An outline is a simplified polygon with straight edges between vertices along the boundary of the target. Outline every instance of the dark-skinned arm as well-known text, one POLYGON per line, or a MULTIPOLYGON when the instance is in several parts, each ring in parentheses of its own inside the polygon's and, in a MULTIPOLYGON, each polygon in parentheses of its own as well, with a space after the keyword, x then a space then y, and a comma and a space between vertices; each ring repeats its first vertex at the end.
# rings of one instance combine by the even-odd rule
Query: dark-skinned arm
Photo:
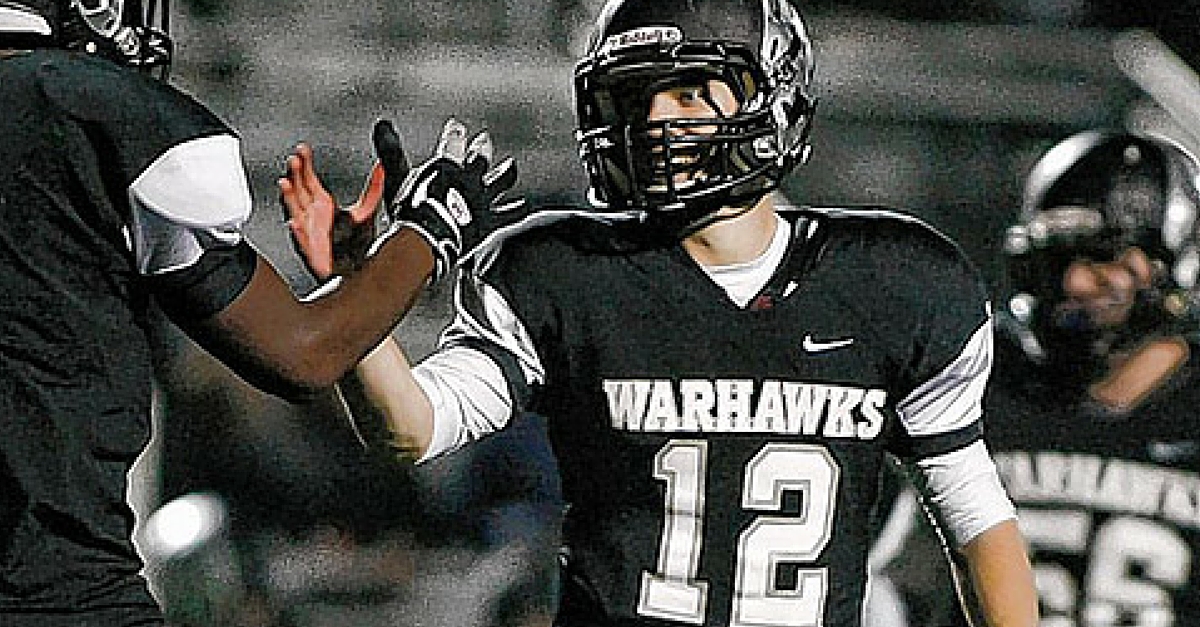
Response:
POLYGON ((434 257, 426 241, 411 230, 402 229, 382 245, 358 272, 346 278, 336 290, 312 302, 300 302, 277 271, 260 255, 253 276, 240 295, 216 315, 184 327, 191 337, 252 385, 290 400, 305 400, 316 392, 332 386, 389 334, 420 296, 434 267, 434 257))
MULTIPOLYGON (((394 328, 416 301, 433 271, 435 260, 430 245, 412 229, 400 229, 380 241, 376 254, 360 262, 356 271, 323 297, 306 302, 296 298, 290 287, 264 256, 256 255, 254 273, 239 295, 222 310, 202 320, 179 319, 180 326, 199 344, 254 386, 289 400, 308 400, 316 392, 331 387, 394 328)), ((397 185, 394 181, 386 185, 384 168, 376 163, 357 202, 339 214, 332 210, 338 206, 315 172, 311 146, 301 143, 287 159, 287 172, 278 182, 283 203, 289 206, 289 225, 293 234, 317 246, 316 262, 323 276, 332 272, 334 261, 330 245, 336 217, 362 227, 372 220, 386 189, 397 185)))

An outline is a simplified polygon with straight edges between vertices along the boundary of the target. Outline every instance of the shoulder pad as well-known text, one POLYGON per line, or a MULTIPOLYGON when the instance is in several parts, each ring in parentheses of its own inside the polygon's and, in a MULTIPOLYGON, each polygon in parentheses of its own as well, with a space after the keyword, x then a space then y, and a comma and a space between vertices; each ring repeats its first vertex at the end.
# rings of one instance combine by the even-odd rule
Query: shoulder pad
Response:
POLYGON ((89 134, 104 152, 105 166, 117 172, 126 185, 168 150, 193 139, 219 134, 236 135, 233 131, 200 103, 171 86, 132 69, 105 60, 65 51, 45 55, 38 69, 38 83, 50 104, 67 117, 87 126, 89 134))
POLYGON ((92 122, 121 118, 134 102, 142 98, 146 88, 145 81, 153 80, 139 73, 104 60, 81 54, 67 52, 44 61, 38 68, 39 83, 47 98, 57 107, 75 119, 92 122))
POLYGON ((49 100, 72 117, 81 121, 124 124, 141 132, 176 133, 189 129, 194 131, 191 136, 210 134, 215 131, 231 132, 226 125, 200 103, 172 86, 133 69, 82 54, 63 51, 61 55, 50 56, 38 68, 39 84, 49 100))

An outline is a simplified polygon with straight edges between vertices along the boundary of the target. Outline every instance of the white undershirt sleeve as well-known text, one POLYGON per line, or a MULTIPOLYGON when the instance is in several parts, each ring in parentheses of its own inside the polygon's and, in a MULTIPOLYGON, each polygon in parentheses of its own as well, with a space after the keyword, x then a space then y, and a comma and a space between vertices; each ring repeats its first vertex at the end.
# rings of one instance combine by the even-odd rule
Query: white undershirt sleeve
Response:
POLYGON ((417 463, 423 462, 458 448, 467 443, 504 428, 508 423, 513 412, 513 403, 506 378, 498 365, 483 352, 463 347, 456 347, 438 351, 413 368, 414 377, 428 398, 433 408, 433 433, 429 448, 417 463))
POLYGON ((926 502, 948 539, 956 548, 960 548, 988 529, 1004 521, 1016 518, 1015 508, 1003 486, 996 468, 982 439, 962 449, 917 460, 911 469, 926 502))
POLYGON ((182 269, 195 264, 209 248, 234 245, 241 241, 243 226, 250 216, 252 201, 237 138, 230 135, 215 135, 195 139, 176 145, 160 156, 130 185, 128 192, 132 212, 128 235, 140 273, 149 276, 182 269))

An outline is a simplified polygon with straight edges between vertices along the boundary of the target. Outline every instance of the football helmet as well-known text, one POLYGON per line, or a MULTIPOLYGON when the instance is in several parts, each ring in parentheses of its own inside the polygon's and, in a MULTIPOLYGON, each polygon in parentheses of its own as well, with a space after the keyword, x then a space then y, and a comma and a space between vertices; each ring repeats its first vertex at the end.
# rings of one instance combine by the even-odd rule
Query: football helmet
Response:
POLYGON ((88 53, 106 57, 125 65, 159 72, 165 78, 173 53, 173 44, 167 33, 169 29, 169 0, 117 0, 0 0, 0 47, 28 47, 51 46, 82 50, 88 53))
POLYGON ((657 230, 678 238, 713 222, 715 212, 723 207, 748 206, 779 185, 792 168, 807 159, 809 133, 816 101, 812 92, 814 65, 812 46, 803 20, 790 0, 608 0, 598 18, 586 53, 575 67, 574 77, 580 157, 590 181, 589 199, 599 210, 632 215, 657 230), (736 111, 723 116, 705 88, 703 96, 719 118, 648 120, 652 96, 673 87, 705 87, 711 79, 725 82, 739 103, 736 111))
POLYGON ((1036 363, 1054 367, 1059 375, 1087 380, 1103 370, 1108 355, 1156 336, 1196 334, 1199 293, 1197 280, 1200 269, 1200 188, 1200 164, 1179 144, 1161 137, 1123 132, 1094 130, 1080 133, 1059 142, 1040 158, 1028 178, 1021 212, 1016 224, 1008 228, 1004 242, 1007 284, 1001 325, 1016 336, 1023 353, 1036 363), (1103 328, 1083 310, 1060 307, 1064 298, 1063 276, 1073 261, 1113 262, 1130 247, 1141 248, 1152 264, 1152 286, 1138 291, 1125 323, 1117 328, 1103 328))

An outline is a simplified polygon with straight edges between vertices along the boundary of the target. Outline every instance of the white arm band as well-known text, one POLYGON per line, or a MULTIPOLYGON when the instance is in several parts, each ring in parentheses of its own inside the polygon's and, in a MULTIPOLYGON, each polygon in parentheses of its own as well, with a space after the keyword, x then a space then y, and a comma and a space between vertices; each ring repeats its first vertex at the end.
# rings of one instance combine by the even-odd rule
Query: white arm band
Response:
POLYGON ((1016 519, 1015 509, 1002 484, 995 466, 983 441, 978 441, 966 447, 949 453, 918 460, 914 466, 918 485, 949 541, 957 548, 961 548, 981 533, 1005 520, 1016 519))

